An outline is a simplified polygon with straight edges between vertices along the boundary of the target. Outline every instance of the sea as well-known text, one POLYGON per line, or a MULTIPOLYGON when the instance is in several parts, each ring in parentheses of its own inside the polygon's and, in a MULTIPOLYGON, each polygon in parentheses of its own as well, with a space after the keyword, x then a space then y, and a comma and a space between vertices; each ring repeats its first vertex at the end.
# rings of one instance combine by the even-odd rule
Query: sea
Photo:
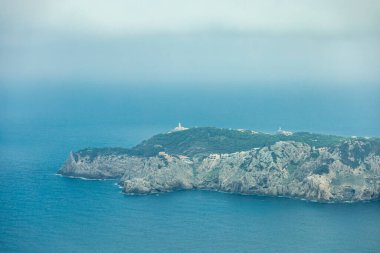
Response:
POLYGON ((240 128, 273 133, 279 128, 291 131, 306 131, 347 136, 359 136, 380 137, 380 93, 378 88, 347 88, 340 86, 322 87, 314 86, 290 88, 286 85, 265 87, 244 85, 240 87, 176 85, 116 85, 80 83, 73 82, 56 84, 4 85, 0 88, 0 252, 155 252, 159 253, 184 252, 250 252, 273 253, 277 252, 306 253, 336 252, 349 253, 380 253, 380 201, 329 204, 275 197, 251 196, 194 190, 141 196, 124 195, 115 180, 87 180, 63 177, 56 174, 71 150, 75 151, 88 147, 131 147, 155 134, 167 132, 181 122, 185 127, 212 126, 227 128, 240 128))

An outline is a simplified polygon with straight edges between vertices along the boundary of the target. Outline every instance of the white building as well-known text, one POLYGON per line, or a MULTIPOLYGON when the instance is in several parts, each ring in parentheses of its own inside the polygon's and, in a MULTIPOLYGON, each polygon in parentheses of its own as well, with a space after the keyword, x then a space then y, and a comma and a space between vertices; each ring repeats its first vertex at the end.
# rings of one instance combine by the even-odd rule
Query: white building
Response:
POLYGON ((169 160, 173 160, 171 158, 173 157, 165 152, 161 151, 161 153, 160 151, 158 155, 163 157, 169 160))
POLYGON ((178 126, 174 128, 171 132, 181 131, 189 129, 189 128, 184 127, 180 124, 182 123, 178 123, 178 126))
POLYGON ((280 126, 278 130, 277 129, 277 134, 286 136, 290 136, 294 134, 293 133, 289 131, 282 130, 280 126))
POLYGON ((220 159, 221 155, 220 157, 220 154, 210 154, 209 157, 211 160, 215 160, 220 159))

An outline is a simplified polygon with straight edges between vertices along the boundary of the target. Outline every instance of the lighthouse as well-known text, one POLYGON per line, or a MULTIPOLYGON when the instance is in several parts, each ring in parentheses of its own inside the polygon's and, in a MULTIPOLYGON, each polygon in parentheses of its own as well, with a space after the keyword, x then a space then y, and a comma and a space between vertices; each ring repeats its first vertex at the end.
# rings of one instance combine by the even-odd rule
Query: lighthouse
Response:
POLYGON ((176 126, 171 132, 174 132, 181 131, 189 129, 190 128, 183 127, 179 121, 177 128, 176 126))

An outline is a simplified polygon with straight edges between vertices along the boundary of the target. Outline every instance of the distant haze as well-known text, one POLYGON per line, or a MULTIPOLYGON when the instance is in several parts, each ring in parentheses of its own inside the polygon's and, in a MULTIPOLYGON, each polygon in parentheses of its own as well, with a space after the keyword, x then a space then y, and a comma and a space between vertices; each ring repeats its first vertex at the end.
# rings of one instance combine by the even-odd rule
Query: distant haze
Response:
POLYGON ((160 84, 200 84, 204 85, 233 84, 258 85, 268 83, 278 85, 330 85, 377 86, 380 80, 380 1, 221 1, 146 1, 124 1, 120 0, 100 1, 79 0, 57 1, 39 0, 35 1, 19 0, 0 1, 0 82, 5 83, 18 83, 29 84, 41 82, 81 80, 91 82, 127 84, 131 83, 160 84))

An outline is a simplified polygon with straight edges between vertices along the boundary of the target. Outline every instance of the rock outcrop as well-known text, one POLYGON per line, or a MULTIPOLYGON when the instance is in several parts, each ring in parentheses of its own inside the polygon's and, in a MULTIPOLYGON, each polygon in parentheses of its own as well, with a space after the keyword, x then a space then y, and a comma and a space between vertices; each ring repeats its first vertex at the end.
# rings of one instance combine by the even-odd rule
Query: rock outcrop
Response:
POLYGON ((359 201, 377 199, 380 195, 380 155, 377 148, 373 148, 371 143, 363 139, 354 139, 348 138, 337 145, 317 148, 306 143, 289 140, 276 142, 271 145, 230 153, 187 156, 162 152, 151 156, 141 156, 132 154, 100 153, 94 156, 87 152, 81 152, 71 153, 67 160, 58 173, 67 176, 74 176, 96 179, 111 178, 118 179, 125 193, 132 194, 145 194, 190 189, 200 189, 256 195, 284 196, 324 202, 359 201))

